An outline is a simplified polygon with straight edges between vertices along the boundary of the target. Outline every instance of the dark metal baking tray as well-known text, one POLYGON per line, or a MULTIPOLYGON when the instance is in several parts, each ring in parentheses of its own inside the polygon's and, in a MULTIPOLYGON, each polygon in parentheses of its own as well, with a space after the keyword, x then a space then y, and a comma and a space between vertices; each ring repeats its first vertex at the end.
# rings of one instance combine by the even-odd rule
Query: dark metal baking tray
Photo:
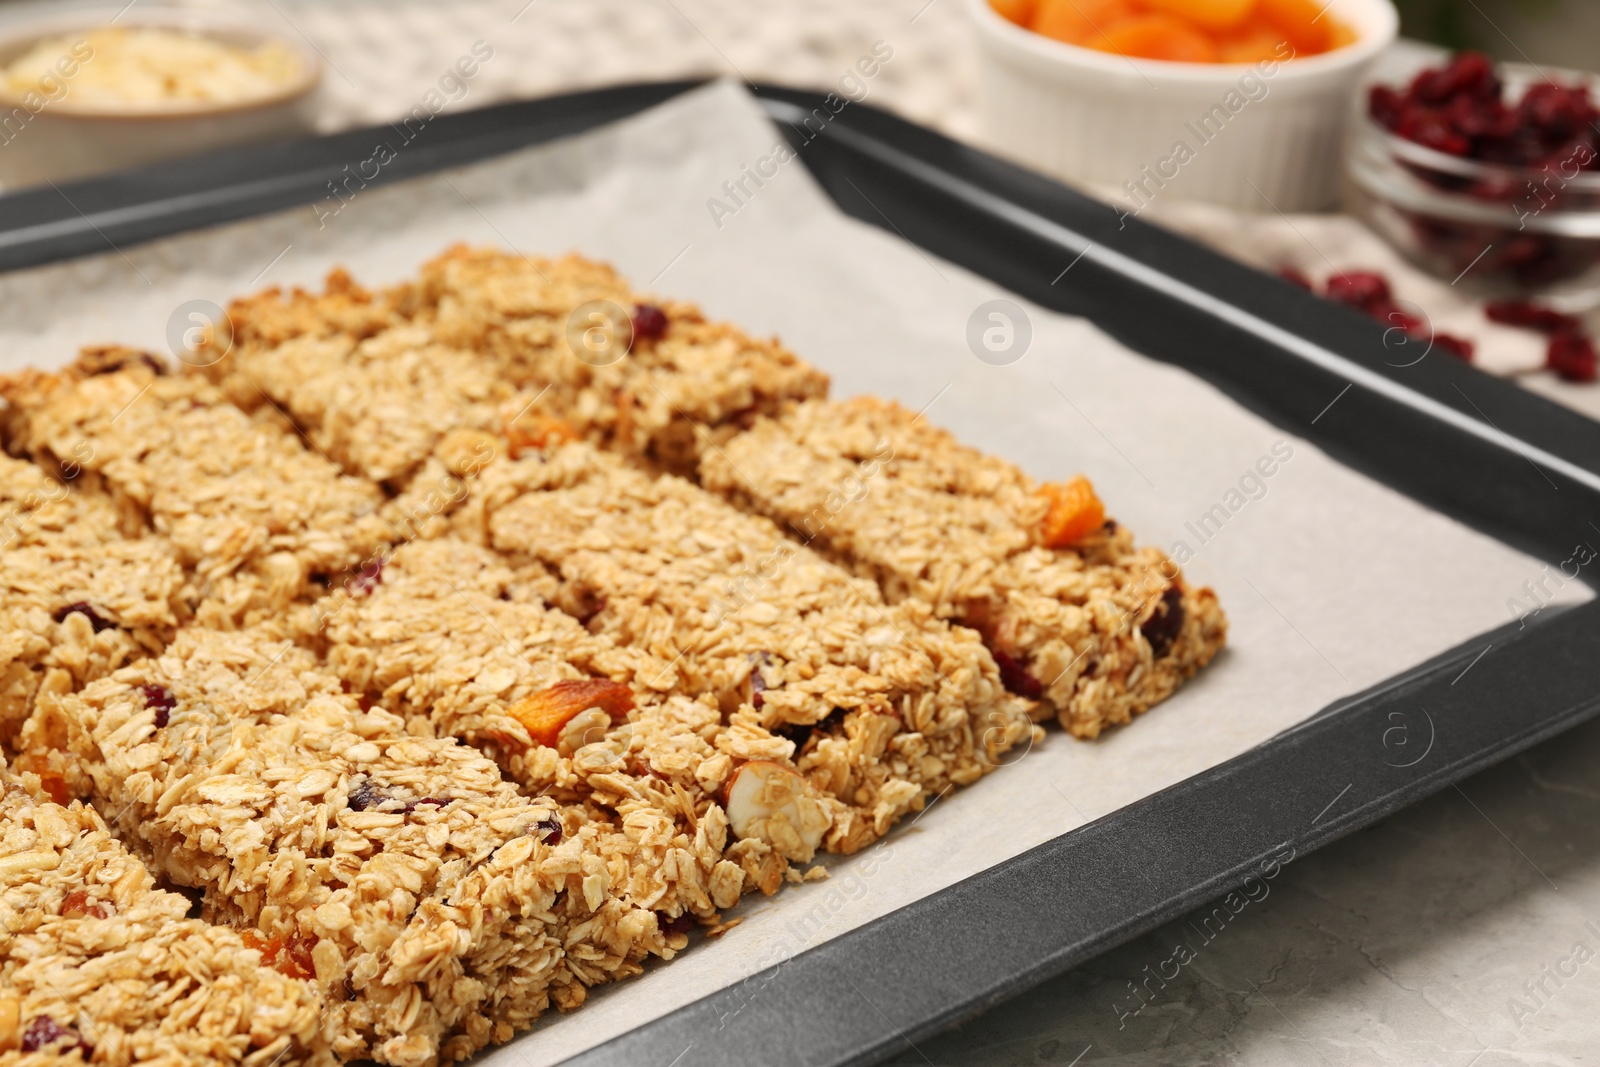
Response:
MULTIPOLYGON (((572 1065, 869 1064, 1224 893, 1290 849, 1301 855, 1589 718, 1600 709, 1600 601, 1486 634, 1377 687, 1349 696, 1251 751, 573 1058, 572 1065)), ((1451 358, 1397 359, 1382 326, 1075 193, 1056 183, 868 106, 852 104, 825 122, 804 123, 824 102, 816 93, 757 86, 756 94, 815 177, 844 210, 1052 309, 1085 316, 1132 348, 1200 375, 1270 421, 1312 441, 1345 463, 1444 513, 1558 566, 1600 535, 1600 425, 1451 358)), ((228 153, 0 197, 0 270, 27 267, 315 201, 348 160, 362 158, 381 128, 228 153)), ((633 114, 693 87, 687 82, 628 86, 442 116, 377 181, 392 182, 572 134, 633 114)))

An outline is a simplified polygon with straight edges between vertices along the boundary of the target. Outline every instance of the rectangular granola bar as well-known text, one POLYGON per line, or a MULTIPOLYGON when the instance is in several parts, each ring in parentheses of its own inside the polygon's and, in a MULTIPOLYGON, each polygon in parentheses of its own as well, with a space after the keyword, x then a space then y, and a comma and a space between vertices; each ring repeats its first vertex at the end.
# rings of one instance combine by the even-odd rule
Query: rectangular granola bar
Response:
POLYGON ((155 888, 151 873, 112 836, 95 809, 76 803, 66 806, 35 798, 24 785, 40 788, 39 779, 0 770, 0 1067, 62 1062, 76 1049, 86 1063, 190 1065, 332 1065, 335 1061, 318 1032, 323 999, 310 982, 273 970, 239 931, 187 918, 188 899, 155 888))
POLYGON ((280 609, 312 573, 335 574, 360 565, 388 535, 377 512, 385 497, 376 485, 347 476, 306 446, 294 429, 268 417, 252 418, 201 378, 163 375, 136 358, 110 368, 77 366, 59 374, 26 373, 0 383, 0 394, 10 403, 6 413, 6 448, 49 466, 72 461, 93 477, 119 507, 148 517, 149 526, 172 543, 182 562, 208 583, 242 571, 252 571, 277 592, 280 609))
POLYGON ((53 472, 0 453, 0 657, 0 749, 10 748, 39 691, 67 692, 138 657, 159 650, 186 613, 181 594, 185 578, 169 546, 157 537, 123 534, 123 528, 138 525, 138 517, 123 513, 75 467, 53 472))
POLYGON ((979 630, 1014 691, 1045 701, 1074 736, 1091 738, 1159 702, 1214 656, 1224 641, 1226 622, 1212 590, 1186 584, 1177 565, 1155 547, 1136 547, 1129 531, 1105 519, 1087 486, 1042 486, 1010 463, 959 444, 947 433, 897 405, 869 397, 839 402, 809 401, 774 419, 764 419, 702 456, 699 471, 703 485, 741 506, 785 525, 795 537, 878 584, 892 604, 920 598, 940 616, 979 630))
POLYGON ((708 321, 692 304, 669 301, 654 303, 635 292, 611 267, 574 255, 548 260, 459 245, 424 266, 419 282, 397 288, 388 297, 399 313, 428 328, 439 342, 486 357, 503 380, 532 392, 546 389, 542 402, 586 439, 676 472, 689 473, 700 449, 756 415, 777 412, 785 402, 826 395, 827 377, 774 340, 755 339, 731 324, 708 321))
POLYGON ((995 664, 974 634, 935 619, 920 604, 884 605, 878 591, 785 537, 769 520, 744 514, 674 475, 650 476, 584 444, 575 444, 487 467, 457 521, 512 560, 555 578, 554 603, 621 647, 645 650, 669 666, 653 685, 707 700, 720 708, 727 725, 708 737, 721 759, 681 771, 686 788, 727 789, 735 831, 743 836, 741 810, 733 801, 739 770, 747 760, 796 767, 824 799, 825 825, 807 826, 808 847, 780 847, 791 859, 808 859, 819 838, 830 851, 854 852, 951 785, 969 784, 1000 764, 1006 751, 1032 738, 1026 703, 1005 692, 995 664))
POLYGON ((166 879, 205 890, 206 917, 249 926, 314 980, 327 1001, 323 1031, 337 1055, 409 1066, 462 1058, 489 1042, 506 1040, 550 1005, 581 1004, 586 985, 638 972, 645 954, 669 956, 684 943, 664 922, 700 900, 723 844, 715 817, 687 837, 649 810, 620 825, 599 808, 522 796, 483 755, 452 740, 417 737, 387 711, 364 710, 305 648, 250 632, 218 632, 189 627, 162 653, 56 701, 44 702, 24 733, 31 749, 65 749, 82 769, 75 781, 166 879))

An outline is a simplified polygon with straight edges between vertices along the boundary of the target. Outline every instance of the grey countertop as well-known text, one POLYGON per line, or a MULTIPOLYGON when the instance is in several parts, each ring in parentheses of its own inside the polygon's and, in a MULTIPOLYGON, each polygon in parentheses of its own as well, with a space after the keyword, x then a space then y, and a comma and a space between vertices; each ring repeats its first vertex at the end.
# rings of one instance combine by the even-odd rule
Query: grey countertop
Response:
POLYGON ((893 1061, 898 1065, 1118 1064, 1127 1067, 1228 1064, 1333 1066, 1378 1064, 1496 1067, 1595 1063, 1600 1004, 1600 723, 1589 723, 1317 852, 1297 859, 1224 922, 1211 906, 1102 956, 952 1031, 920 1042, 893 1061))

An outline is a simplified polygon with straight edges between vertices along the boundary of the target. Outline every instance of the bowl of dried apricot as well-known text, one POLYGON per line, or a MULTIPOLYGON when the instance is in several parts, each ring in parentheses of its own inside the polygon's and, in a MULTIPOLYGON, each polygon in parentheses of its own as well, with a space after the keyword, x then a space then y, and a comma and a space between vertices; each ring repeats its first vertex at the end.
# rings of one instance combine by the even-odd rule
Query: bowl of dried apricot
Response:
POLYGON ((1112 191, 1131 214, 1161 199, 1201 200, 1254 211, 1302 211, 1332 208, 1339 200, 1342 148, 1354 94, 1370 62, 1396 37, 1399 18, 1388 0, 966 0, 980 43, 981 111, 985 138, 1000 153, 1070 181, 1112 191))

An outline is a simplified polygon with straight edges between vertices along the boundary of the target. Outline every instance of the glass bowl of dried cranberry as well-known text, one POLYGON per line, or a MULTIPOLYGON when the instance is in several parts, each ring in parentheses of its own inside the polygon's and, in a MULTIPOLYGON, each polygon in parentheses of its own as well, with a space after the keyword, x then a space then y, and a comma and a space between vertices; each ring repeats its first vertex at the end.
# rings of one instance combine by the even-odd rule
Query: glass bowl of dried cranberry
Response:
POLYGON ((1441 65, 1420 70, 1407 85, 1372 85, 1353 128, 1347 159, 1347 187, 1358 214, 1414 261, 1441 277, 1496 296, 1537 296, 1577 310, 1593 306, 1600 297, 1600 107, 1596 107, 1596 80, 1588 75, 1495 64, 1482 54, 1465 51, 1441 65))

